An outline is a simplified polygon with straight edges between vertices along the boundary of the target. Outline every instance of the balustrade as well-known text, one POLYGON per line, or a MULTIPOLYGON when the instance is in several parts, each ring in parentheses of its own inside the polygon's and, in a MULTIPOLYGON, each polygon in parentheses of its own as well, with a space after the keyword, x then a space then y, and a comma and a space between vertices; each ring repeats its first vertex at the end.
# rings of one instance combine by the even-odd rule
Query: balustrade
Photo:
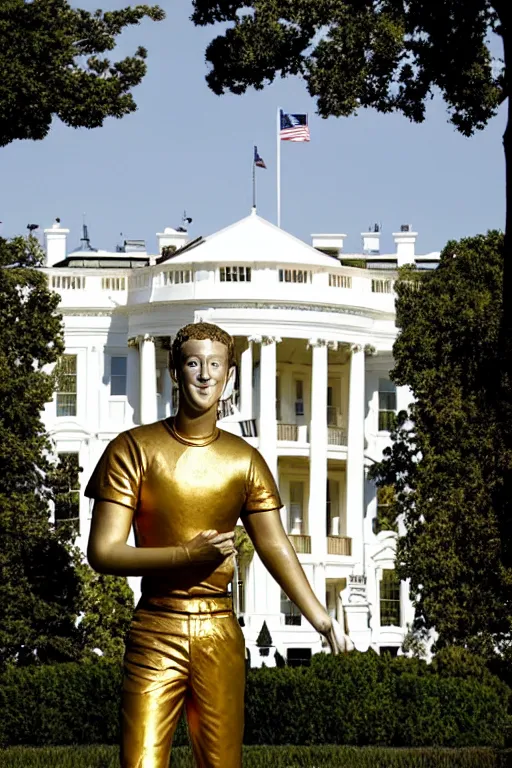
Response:
POLYGON ((327 536, 327 550, 328 554, 335 555, 351 556, 352 550, 352 542, 351 538, 344 536, 327 536))

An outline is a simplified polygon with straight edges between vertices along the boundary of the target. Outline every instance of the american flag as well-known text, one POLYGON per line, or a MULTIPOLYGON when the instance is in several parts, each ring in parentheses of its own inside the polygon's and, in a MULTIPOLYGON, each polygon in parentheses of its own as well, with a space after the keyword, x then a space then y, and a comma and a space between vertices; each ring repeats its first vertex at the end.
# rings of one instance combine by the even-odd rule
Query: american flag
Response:
POLYGON ((308 125, 308 114, 294 114, 284 113, 281 109, 280 114, 280 131, 279 135, 281 140, 297 142, 310 142, 310 133, 308 125))
POLYGON ((257 148, 257 146, 254 146, 254 165, 261 168, 265 168, 266 170, 266 165, 264 161, 260 155, 259 154, 257 148))

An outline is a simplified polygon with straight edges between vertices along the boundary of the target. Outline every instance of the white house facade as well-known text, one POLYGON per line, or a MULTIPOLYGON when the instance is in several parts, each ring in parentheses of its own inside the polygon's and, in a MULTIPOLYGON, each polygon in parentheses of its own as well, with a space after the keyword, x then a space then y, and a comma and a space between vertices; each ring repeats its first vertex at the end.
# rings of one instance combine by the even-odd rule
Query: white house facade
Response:
MULTIPOLYGON (((233 406, 218 425, 238 434, 261 451, 277 480, 283 501, 282 521, 317 596, 331 614, 342 623, 358 649, 398 652, 413 616, 406 586, 394 577, 396 533, 376 526, 378 494, 365 475, 369 466, 380 459, 389 439, 390 417, 412 399, 405 388, 395 388, 389 378, 396 332, 393 285, 397 267, 410 262, 425 270, 436 267, 440 254, 415 255, 416 234, 405 225, 394 235, 396 253, 380 254, 379 231, 364 233, 362 253, 349 255, 343 251, 343 235, 313 235, 310 246, 253 213, 214 235, 190 240, 187 232, 168 228, 157 235, 158 254, 147 254, 144 242, 128 241, 114 253, 90 248, 86 230, 79 249, 67 252, 68 231, 58 221, 45 231, 48 284, 60 294, 66 345, 57 394, 45 409, 44 418, 58 454, 66 454, 82 468, 75 492, 79 500, 75 526, 78 544, 85 550, 90 526, 90 503, 81 492, 108 442, 122 430, 171 416, 178 402, 167 367, 167 349, 174 334, 186 323, 201 321, 216 323, 235 337, 238 378, 233 406)), ((319 636, 284 595, 255 554, 249 565, 241 568, 233 585, 233 604, 242 622, 252 664, 273 664, 275 649, 292 664, 304 662, 322 647, 319 636), (262 657, 255 642, 265 621, 273 642, 269 655, 262 657)))

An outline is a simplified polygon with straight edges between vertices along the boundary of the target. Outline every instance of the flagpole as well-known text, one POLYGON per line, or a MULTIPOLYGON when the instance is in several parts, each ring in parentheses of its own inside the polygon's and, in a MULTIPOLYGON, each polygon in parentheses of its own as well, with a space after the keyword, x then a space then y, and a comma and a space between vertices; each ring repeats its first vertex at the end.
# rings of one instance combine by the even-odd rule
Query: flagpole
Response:
POLYGON ((280 122, 281 108, 277 107, 277 112, 276 137, 277 141, 277 214, 277 226, 281 227, 281 152, 280 129, 280 122))
POLYGON ((256 211, 256 173, 255 171, 256 165, 255 161, 256 157, 256 146, 254 146, 253 156, 252 171, 252 208, 256 211))

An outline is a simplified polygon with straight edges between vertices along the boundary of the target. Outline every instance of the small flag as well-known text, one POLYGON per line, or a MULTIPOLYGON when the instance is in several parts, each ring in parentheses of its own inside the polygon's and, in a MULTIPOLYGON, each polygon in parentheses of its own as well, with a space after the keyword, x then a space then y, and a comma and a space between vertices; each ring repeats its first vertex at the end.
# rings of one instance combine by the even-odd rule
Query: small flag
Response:
POLYGON ((302 142, 310 142, 310 133, 308 125, 308 114, 294 114, 284 113, 281 109, 280 114, 280 139, 285 141, 302 142))
POLYGON ((257 146, 254 146, 254 165, 258 167, 266 169, 266 165, 264 161, 259 154, 257 148, 257 146))

